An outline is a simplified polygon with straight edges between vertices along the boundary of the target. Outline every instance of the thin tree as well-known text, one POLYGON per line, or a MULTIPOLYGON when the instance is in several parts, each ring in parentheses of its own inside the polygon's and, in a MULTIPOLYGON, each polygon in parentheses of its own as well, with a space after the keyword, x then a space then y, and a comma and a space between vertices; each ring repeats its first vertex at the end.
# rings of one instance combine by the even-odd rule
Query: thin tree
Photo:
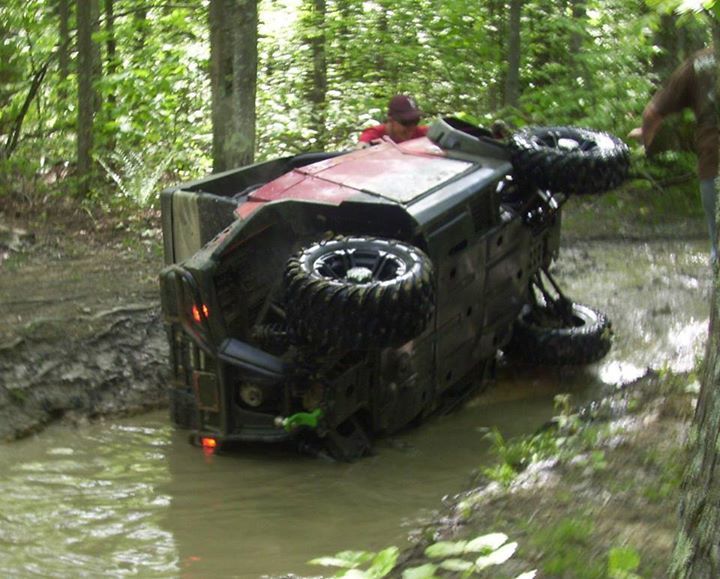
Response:
POLYGON ((258 56, 257 47, 258 12, 257 0, 210 0, 209 19, 211 59, 212 115, 213 135, 212 154, 214 171, 220 171, 253 162, 255 147, 257 67, 258 56))
POLYGON ((308 11, 306 41, 310 48, 312 57, 312 69, 310 77, 308 96, 312 107, 312 124, 317 136, 316 148, 323 149, 327 141, 326 120, 326 100, 328 87, 326 45, 326 0, 308 0, 306 10, 308 11))
POLYGON ((521 45, 521 16, 523 0, 511 0, 510 5, 509 28, 509 39, 507 61, 507 69, 505 89, 505 105, 517 108, 520 90, 520 67, 521 45))
POLYGON ((99 99, 96 87, 96 80, 99 75, 99 48, 93 38, 93 34, 98 30, 98 0, 77 0, 76 8, 78 33, 77 38, 78 49, 77 64, 78 90, 77 147, 77 159, 78 193, 82 196, 86 196, 89 191, 92 166, 92 157, 94 141, 94 118, 99 105, 99 99))
POLYGON ((58 0, 57 8, 58 18, 59 37, 58 50, 60 87, 59 92, 60 99, 64 100, 66 96, 66 83, 69 76, 70 64, 70 0, 58 0))

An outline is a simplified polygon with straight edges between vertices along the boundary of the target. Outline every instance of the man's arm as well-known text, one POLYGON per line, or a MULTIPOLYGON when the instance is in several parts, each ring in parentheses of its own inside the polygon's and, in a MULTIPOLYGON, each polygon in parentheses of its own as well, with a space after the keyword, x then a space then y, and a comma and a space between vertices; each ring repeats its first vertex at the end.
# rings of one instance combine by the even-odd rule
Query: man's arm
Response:
POLYGON ((647 150, 652 143, 663 121, 664 117, 657 110, 651 101, 645 108, 643 115, 643 119, 642 126, 634 129, 628 134, 628 137, 639 140, 647 150))

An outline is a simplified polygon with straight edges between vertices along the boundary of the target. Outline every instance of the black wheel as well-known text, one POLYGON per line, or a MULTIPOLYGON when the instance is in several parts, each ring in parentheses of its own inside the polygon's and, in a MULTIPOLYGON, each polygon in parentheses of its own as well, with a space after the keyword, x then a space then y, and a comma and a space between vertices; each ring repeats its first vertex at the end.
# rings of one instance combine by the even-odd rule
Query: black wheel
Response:
POLYGON ((422 251, 408 244, 394 240, 359 236, 355 237, 339 237, 315 243, 291 257, 287 264, 284 278, 287 321, 290 339, 315 347, 330 350, 348 350, 399 345, 417 336, 426 328, 434 310, 434 294, 431 261, 422 251))
POLYGON ((591 194, 604 192, 620 185, 627 177, 630 160, 628 146, 616 137, 608 133, 581 128, 561 127, 528 127, 513 134, 510 140, 511 158, 517 179, 522 183, 554 192, 570 194, 591 194))
POLYGON ((172 387, 169 393, 170 418, 172 423, 177 427, 181 429, 193 429, 197 428, 197 414, 194 393, 190 390, 183 390, 172 387))
POLYGON ((571 302, 564 320, 550 308, 525 306, 514 325, 511 340, 504 350, 509 356, 534 364, 563 365, 577 365, 593 363, 603 358, 608 352, 611 346, 612 336, 611 324, 606 315, 589 307, 571 302))

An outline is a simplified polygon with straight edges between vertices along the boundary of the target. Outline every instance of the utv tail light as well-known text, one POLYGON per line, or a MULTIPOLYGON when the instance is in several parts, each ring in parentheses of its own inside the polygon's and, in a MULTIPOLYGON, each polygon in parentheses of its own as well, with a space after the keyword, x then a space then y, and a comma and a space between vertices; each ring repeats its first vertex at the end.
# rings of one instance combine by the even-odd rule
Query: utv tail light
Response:
POLYGON ((212 452, 217 449, 218 443, 217 439, 210 437, 201 437, 201 446, 203 450, 212 452))
POLYGON ((208 307, 204 304, 199 305, 193 304, 191 312, 193 321, 199 324, 208 319, 209 317, 209 311, 208 307))

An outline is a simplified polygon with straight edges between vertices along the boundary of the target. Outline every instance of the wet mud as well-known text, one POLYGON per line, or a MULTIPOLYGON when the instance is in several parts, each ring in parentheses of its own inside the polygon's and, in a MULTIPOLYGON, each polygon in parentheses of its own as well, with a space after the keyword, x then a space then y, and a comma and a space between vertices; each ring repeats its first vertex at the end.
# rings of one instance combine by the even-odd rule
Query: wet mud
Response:
MULTIPOLYGON (((518 530, 529 520, 542 521, 553 506, 536 515, 539 500, 551 500, 535 488, 525 495, 488 500, 498 508, 460 525, 442 505, 442 497, 466 489, 476 468, 491 460, 484 432, 495 426, 507 437, 533 432, 553 415, 553 396, 569 392, 578 402, 610 397, 624 385, 667 368, 682 372, 692 367, 703 351, 711 276, 704 239, 571 240, 565 243, 553 272, 570 298, 608 313, 615 331, 614 347, 604 361, 583 369, 522 367, 502 359, 496 386, 451 415, 443 416, 395 438, 380 441, 375 456, 345 466, 265 450, 208 458, 187 443, 185 434, 171 429, 164 410, 125 419, 116 417, 165 406, 167 349, 157 295, 157 274, 162 265, 156 240, 129 246, 118 240, 100 243, 80 237, 60 238, 39 233, 14 248, 5 247, 0 280, 0 438, 26 438, 2 449, 0 489, 14 500, 2 517, 8 524, 0 554, 17 573, 31 565, 40 573, 65 574, 80 562, 88 572, 153 573, 159 576, 257 576, 295 572, 314 574, 321 570, 305 565, 310 558, 347 549, 381 549, 391 544, 406 545, 409 535, 428 524, 449 538, 456 532, 491 531, 516 513, 518 530), (66 424, 90 422, 82 428, 66 428, 66 424), (48 428, 43 435, 26 437, 48 428)), ((588 477, 561 491, 602 498, 588 477)), ((665 503, 632 510, 642 512, 667 511, 665 503)), ((630 503, 614 502, 611 506, 621 513, 630 503)), ((623 459, 628 465, 638 458, 631 453, 623 459)), ((561 502, 556 515, 570 508, 561 502)))
POLYGON ((156 241, 128 246, 120 239, 100 241, 80 232, 72 236, 48 232, 36 232, 5 226, 6 235, 0 237, 0 415, 0 440, 13 440, 41 430, 48 424, 60 420, 76 422, 103 416, 138 412, 160 407, 166 403, 165 371, 167 347, 159 311, 157 273, 161 266, 156 241))

